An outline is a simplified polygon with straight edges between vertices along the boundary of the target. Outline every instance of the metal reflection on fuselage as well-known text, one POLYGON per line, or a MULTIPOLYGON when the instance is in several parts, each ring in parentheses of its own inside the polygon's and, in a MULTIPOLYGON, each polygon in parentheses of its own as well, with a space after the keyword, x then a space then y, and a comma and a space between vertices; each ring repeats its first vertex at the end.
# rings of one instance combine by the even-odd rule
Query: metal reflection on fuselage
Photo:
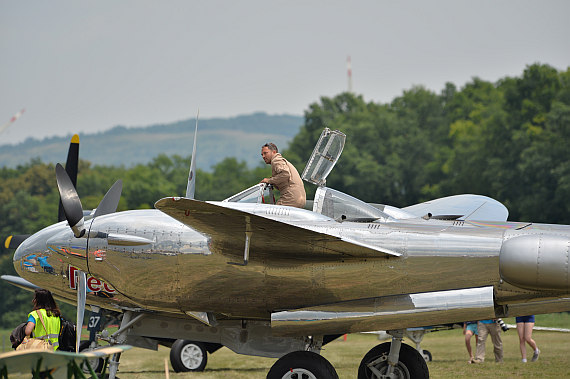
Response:
POLYGON ((55 281, 49 277, 57 276, 61 276, 62 258, 57 256, 53 251, 47 247, 46 241, 54 235, 62 231, 69 229, 66 223, 62 222, 48 227, 36 233, 23 241, 17 249, 14 255, 14 267, 20 276, 36 284, 42 286, 38 283, 38 280, 43 283, 55 281))
MULTIPOLYGON (((139 306, 148 309, 179 313, 183 310, 178 302, 182 290, 179 277, 196 275, 193 265, 182 267, 181 258, 187 255, 206 258, 212 254, 208 247, 208 238, 156 210, 139 210, 122 212, 96 218, 91 225, 91 231, 97 230, 98 234, 89 238, 87 257, 90 274, 110 284, 139 306)), ((196 292, 202 288, 194 288, 196 292)), ((200 267, 195 271, 201 271, 200 267)))
MULTIPOLYGON (((540 297, 558 296, 560 292, 540 292, 518 288, 511 289, 501 282, 498 262, 504 240, 528 233, 552 233, 568 235, 568 228, 558 227, 552 230, 548 225, 484 225, 480 223, 415 220, 379 223, 335 222, 309 211, 293 209, 290 213, 296 217, 290 223, 300 223, 317 231, 332 232, 335 228, 343 236, 357 236, 361 241, 401 253, 400 257, 371 256, 360 258, 341 256, 323 261, 314 258, 274 259, 265 251, 252 249, 247 266, 227 264, 243 254, 243 247, 218 245, 213 248, 208 237, 157 210, 126 211, 102 216, 85 223, 88 230, 84 238, 75 238, 67 225, 63 222, 42 230, 26 240, 18 249, 14 257, 16 268, 22 277, 41 287, 53 288, 73 300, 75 296, 69 272, 71 266, 88 273, 93 288, 88 294, 88 303, 108 308, 133 307, 172 313, 201 310, 221 313, 234 317, 266 318, 274 309, 292 309, 358 299, 424 292, 426 288, 437 291, 493 285, 495 289, 495 300, 499 305, 508 300, 526 301, 540 297)), ((252 239, 260 237, 253 231, 252 239)), ((266 207, 258 207, 261 214, 266 207)), ((276 221, 281 216, 272 216, 276 221)))

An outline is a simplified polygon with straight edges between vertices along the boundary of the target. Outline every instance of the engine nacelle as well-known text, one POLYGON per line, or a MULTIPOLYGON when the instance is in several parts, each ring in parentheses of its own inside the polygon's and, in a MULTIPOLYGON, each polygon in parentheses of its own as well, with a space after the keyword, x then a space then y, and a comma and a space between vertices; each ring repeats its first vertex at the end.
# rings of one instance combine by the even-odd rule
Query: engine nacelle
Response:
POLYGON ((522 288, 538 290, 570 290, 569 260, 570 248, 570 238, 564 235, 544 234, 534 234, 513 237, 503 243, 500 254, 499 265, 501 278, 511 284, 522 288))

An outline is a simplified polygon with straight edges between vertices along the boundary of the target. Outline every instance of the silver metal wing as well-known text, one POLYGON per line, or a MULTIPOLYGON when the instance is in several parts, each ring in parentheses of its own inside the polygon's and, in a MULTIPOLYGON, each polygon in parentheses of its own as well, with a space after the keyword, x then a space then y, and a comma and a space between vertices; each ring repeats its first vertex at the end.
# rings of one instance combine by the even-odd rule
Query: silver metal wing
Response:
MULTIPOLYGON (((160 200, 155 204, 156 208, 188 226, 211 238, 212 249, 216 250, 223 254, 242 255, 246 241, 246 232, 251 234, 249 248, 253 256, 261 257, 268 259, 331 260, 346 257, 362 257, 400 256, 401 254, 379 247, 366 244, 366 242, 333 234, 332 230, 315 231, 310 229, 311 223, 296 225, 261 216, 235 208, 241 205, 229 203, 218 203, 225 206, 184 198, 166 198, 160 200)), ((257 205, 258 209, 265 209, 278 217, 280 212, 298 212, 312 214, 312 212, 300 209, 270 205, 257 205)), ((334 220, 329 221, 336 224, 334 220)), ((256 205, 247 205, 251 207, 256 205)))

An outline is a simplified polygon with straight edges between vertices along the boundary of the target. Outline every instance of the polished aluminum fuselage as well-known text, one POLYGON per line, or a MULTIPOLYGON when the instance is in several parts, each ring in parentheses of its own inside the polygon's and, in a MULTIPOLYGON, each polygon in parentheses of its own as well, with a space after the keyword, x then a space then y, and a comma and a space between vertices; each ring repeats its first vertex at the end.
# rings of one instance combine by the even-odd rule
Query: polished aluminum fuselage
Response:
MULTIPOLYGON (((110 309, 140 309, 177 314, 188 312, 211 312, 232 318, 259 319, 268 320, 273 312, 355 300, 396 295, 494 286, 494 304, 521 303, 541 299, 562 297, 570 291, 563 288, 524 288, 501 281, 500 256, 504 242, 522 235, 558 235, 570 241, 570 226, 515 223, 490 223, 417 219, 366 223, 323 221, 323 216, 301 209, 295 209, 301 217, 293 223, 318 232, 336 231, 343 236, 349 236, 400 253, 399 257, 380 254, 376 257, 359 258, 352 256, 322 259, 308 255, 302 258, 274 259, 256 250, 249 251, 249 262, 245 265, 229 264, 237 254, 212 249, 210 239, 158 210, 127 211, 99 217, 86 223, 89 238, 75 238, 65 222, 50 226, 24 241, 14 256, 14 264, 20 276, 41 287, 49 288, 59 297, 75 302, 73 270, 78 269, 88 273, 88 288, 87 303, 110 309)), ((259 204, 259 208, 276 206, 259 204)), ((270 217, 279 220, 279 214, 270 217)))

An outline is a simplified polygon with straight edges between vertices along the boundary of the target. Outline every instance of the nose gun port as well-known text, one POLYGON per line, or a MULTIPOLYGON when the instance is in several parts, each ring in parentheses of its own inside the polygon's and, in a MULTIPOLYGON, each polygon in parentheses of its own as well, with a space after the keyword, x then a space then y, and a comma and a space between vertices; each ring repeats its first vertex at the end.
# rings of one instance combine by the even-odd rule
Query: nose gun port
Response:
POLYGON ((541 234, 515 236, 504 241, 500 252, 499 263, 500 274, 502 279, 511 284, 525 289, 542 290, 570 290, 569 265, 570 237, 565 235, 541 234))

